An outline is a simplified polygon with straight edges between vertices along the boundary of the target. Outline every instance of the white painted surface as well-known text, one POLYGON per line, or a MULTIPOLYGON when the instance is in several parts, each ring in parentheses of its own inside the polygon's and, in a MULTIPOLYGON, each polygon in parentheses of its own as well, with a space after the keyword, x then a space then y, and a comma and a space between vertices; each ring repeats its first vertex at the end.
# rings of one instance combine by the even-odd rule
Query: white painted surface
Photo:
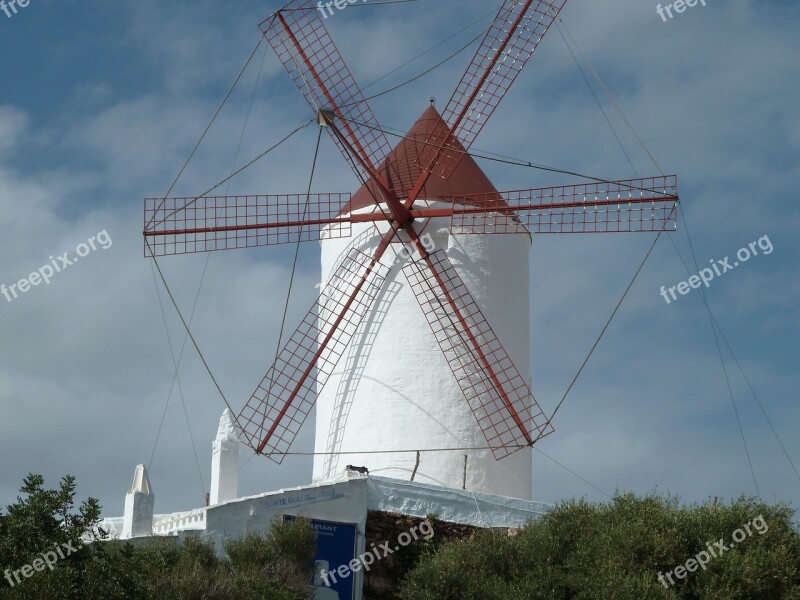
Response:
MULTIPOLYGON (((336 479, 306 486, 267 493, 258 496, 239 498, 217 506, 154 516, 154 535, 176 535, 185 531, 205 530, 205 537, 213 542, 221 552, 223 540, 256 532, 267 533, 272 522, 286 514, 299 515, 316 519, 358 524, 359 536, 363 536, 368 510, 396 513, 422 518, 435 513, 439 520, 481 527, 522 527, 529 519, 541 516, 549 509, 548 505, 537 502, 482 493, 444 488, 434 485, 375 476, 341 475, 336 479)), ((123 525, 123 517, 111 517, 103 520, 101 526, 111 531, 113 537, 118 537, 123 525)))
MULTIPOLYGON (((155 517, 155 536, 178 536, 189 531, 202 531, 203 538, 212 543, 220 555, 224 554, 224 541, 253 533, 267 534, 273 522, 280 520, 286 515, 303 516, 312 519, 355 524, 357 532, 356 557, 366 551, 365 533, 368 510, 396 513, 423 518, 434 513, 439 520, 480 527, 523 527, 528 520, 537 518, 546 512, 549 506, 537 502, 482 493, 450 489, 423 483, 352 473, 341 474, 335 479, 306 486, 235 499, 219 505, 155 517)), ((111 530, 113 538, 123 527, 124 516, 103 519, 101 526, 111 530)), ((363 572, 353 573, 356 600, 362 599, 363 572)), ((331 595, 320 587, 316 596, 322 600, 331 595)))
POLYGON ((164 536, 177 535, 181 532, 188 531, 200 531, 205 530, 206 507, 193 510, 163 515, 158 515, 154 516, 153 535, 164 536))
POLYGON ((480 527, 501 528, 521 528, 531 519, 537 519, 549 509, 548 505, 532 501, 481 493, 449 489, 417 482, 410 482, 371 476, 369 482, 368 510, 396 513, 423 518, 434 513, 439 520, 480 527))
MULTIPOLYGON (((283 515, 293 515, 316 519, 356 525, 356 557, 364 552, 366 544, 365 532, 367 513, 368 480, 366 476, 355 476, 349 479, 290 489, 242 499, 207 509, 205 539, 213 542, 218 552, 222 553, 225 540, 255 533, 267 534, 273 522, 283 519, 283 515)), ((351 574, 354 578, 355 600, 362 599, 363 571, 351 574)), ((324 599, 330 596, 329 591, 319 588, 316 598, 324 599)))
POLYGON ((215 505, 223 503, 238 497, 238 483, 240 442, 236 434, 234 415, 226 408, 220 419, 217 435, 212 444, 212 460, 210 498, 210 504, 215 505))
POLYGON ((357 478, 356 479, 301 487, 278 491, 252 497, 241 498, 221 505, 208 508, 206 519, 206 533, 209 538, 218 541, 228 538, 240 537, 251 533, 267 533, 271 523, 285 514, 339 522, 354 523, 359 526, 359 532, 363 535, 367 509, 367 478, 357 478))
MULTIPOLYGON (((486 447, 487 443, 466 401, 401 270, 406 261, 395 262, 401 244, 393 244, 380 262, 391 268, 383 289, 317 400, 315 450, 319 453, 364 452, 352 455, 329 454, 315 457, 313 481, 329 479, 349 464, 369 467, 370 473, 409 481, 414 468, 417 449, 486 447), (412 450, 396 454, 369 454, 381 450, 412 450)), ((444 249, 525 381, 529 383, 529 261, 530 239, 528 235, 450 235, 448 219, 434 219, 424 231, 433 235, 437 249, 444 249)), ((423 452, 415 481, 462 489, 465 453, 467 457, 466 489, 525 499, 531 498, 532 472, 531 449, 525 449, 497 462, 490 450, 423 452)), ((321 246, 323 286, 327 284, 342 258, 353 247, 371 255, 380 239, 373 224, 354 224, 352 238, 322 240, 321 246)))
POLYGON ((106 517, 101 520, 99 524, 99 528, 106 532, 110 539, 120 539, 122 533, 124 522, 124 517, 106 517))
POLYGON ((152 535, 153 531, 154 497, 145 466, 140 464, 136 468, 131 485, 125 499, 125 504, 122 529, 120 537, 126 539, 152 535))

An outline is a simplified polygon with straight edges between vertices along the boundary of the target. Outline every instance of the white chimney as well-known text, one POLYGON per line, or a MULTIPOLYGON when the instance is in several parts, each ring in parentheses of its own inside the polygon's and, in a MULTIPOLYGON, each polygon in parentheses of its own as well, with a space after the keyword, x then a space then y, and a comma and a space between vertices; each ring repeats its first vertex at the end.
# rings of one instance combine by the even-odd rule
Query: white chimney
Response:
POLYGON ((154 496, 145 466, 141 463, 136 468, 131 486, 126 496, 121 539, 128 539, 138 537, 149 536, 153 535, 154 496))
POLYGON ((237 436, 234 421, 234 417, 230 410, 226 409, 221 416, 216 438, 212 444, 212 462, 210 500, 210 505, 217 505, 238 498, 238 481, 240 441, 237 436))

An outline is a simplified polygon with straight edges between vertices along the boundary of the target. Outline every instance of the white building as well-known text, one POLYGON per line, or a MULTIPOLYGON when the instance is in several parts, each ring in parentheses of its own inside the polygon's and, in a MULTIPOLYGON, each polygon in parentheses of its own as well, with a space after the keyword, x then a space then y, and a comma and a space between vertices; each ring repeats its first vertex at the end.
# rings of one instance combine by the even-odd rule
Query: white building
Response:
MULTIPOLYGON (((438 486, 432 484, 365 474, 345 468, 334 477, 305 486, 268 492, 256 496, 239 497, 235 488, 239 466, 231 457, 238 454, 238 441, 232 432, 230 415, 227 410, 221 417, 219 430, 212 444, 212 495, 222 499, 220 503, 169 514, 153 514, 155 495, 144 465, 137 466, 132 484, 126 495, 124 516, 104 519, 100 526, 109 531, 112 537, 122 539, 139 539, 152 536, 175 537, 198 535, 214 544, 221 553, 224 540, 252 533, 267 533, 273 521, 293 516, 302 516, 314 520, 320 539, 320 529, 340 528, 353 532, 353 547, 348 560, 368 551, 367 528, 369 512, 396 513, 421 518, 435 513, 440 521, 491 528, 521 528, 528 520, 542 515, 548 506, 536 502, 438 486)), ((348 561, 327 556, 322 552, 316 559, 321 570, 334 570, 348 561)), ((318 575, 315 581, 318 599, 345 598, 341 593, 334 595, 318 575)), ((362 599, 363 572, 352 573, 352 599, 362 599)))

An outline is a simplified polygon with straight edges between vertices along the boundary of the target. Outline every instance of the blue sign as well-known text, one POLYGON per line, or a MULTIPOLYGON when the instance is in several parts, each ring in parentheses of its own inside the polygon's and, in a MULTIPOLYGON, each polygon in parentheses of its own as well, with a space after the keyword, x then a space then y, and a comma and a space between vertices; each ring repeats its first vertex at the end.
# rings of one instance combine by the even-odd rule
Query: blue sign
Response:
MULTIPOLYGON (((349 563, 356 557, 357 549, 357 528, 355 524, 334 522, 310 519, 310 523, 316 532, 315 574, 313 584, 315 588, 315 600, 352 600, 354 596, 354 580, 355 574, 349 568, 349 563)), ((295 517, 291 515, 284 515, 284 522, 294 521, 295 517)))

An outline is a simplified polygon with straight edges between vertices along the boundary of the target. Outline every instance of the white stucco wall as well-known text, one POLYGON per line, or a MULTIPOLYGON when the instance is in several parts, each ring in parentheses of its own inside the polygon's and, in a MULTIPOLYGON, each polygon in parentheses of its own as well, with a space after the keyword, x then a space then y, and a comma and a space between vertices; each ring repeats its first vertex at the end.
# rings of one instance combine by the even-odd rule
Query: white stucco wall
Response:
POLYGON ((369 485, 368 506, 369 510, 402 514, 422 518, 435 514, 438 520, 487 528, 522 528, 530 519, 536 519, 545 514, 550 507, 543 503, 482 493, 441 488, 423 483, 402 481, 380 477, 370 476, 369 485))
POLYGON ((362 537, 366 523, 367 505, 367 478, 358 477, 351 480, 278 491, 253 497, 242 498, 217 506, 209 507, 206 512, 206 536, 215 542, 219 550, 224 539, 241 537, 251 533, 267 533, 272 522, 282 518, 285 514, 340 522, 357 524, 362 537))
MULTIPOLYGON (((368 487, 368 477, 356 475, 352 478, 343 477, 340 481, 280 491, 249 498, 243 498, 206 509, 205 539, 212 542, 219 553, 223 553, 225 540, 238 538, 251 533, 267 534, 273 522, 283 519, 284 515, 301 516, 319 520, 356 524, 356 556, 365 552, 368 487)), ((352 573, 356 600, 362 599, 363 572, 352 573)), ((316 591, 315 598, 330 598, 330 591, 322 585, 316 591)), ((330 565, 335 569, 339 565, 330 565)))
MULTIPOLYGON (((531 519, 536 519, 548 510, 548 506, 537 502, 476 492, 448 489, 428 484, 350 473, 340 475, 336 480, 236 499, 220 505, 165 515, 156 515, 154 535, 159 536, 175 536, 180 539, 187 535, 199 535, 213 544, 220 555, 224 555, 224 544, 226 540, 239 538, 250 533, 267 534, 273 522, 281 520, 285 514, 332 522, 356 524, 356 556, 366 552, 366 526, 368 511, 396 513, 423 518, 434 513, 439 520, 481 527, 522 527, 531 519)), ((100 525, 112 531, 112 537, 119 537, 123 520, 122 516, 104 519, 100 525)), ((356 600, 362 597, 363 571, 353 573, 356 600)), ((316 592, 320 599, 330 595, 322 584, 316 592)))
MULTIPOLYGON (((402 272, 405 261, 395 264, 400 245, 394 243, 381 261, 391 269, 380 295, 318 398, 316 421, 316 452, 329 453, 443 448, 482 447, 488 445, 461 391, 402 272)), ((529 262, 530 238, 526 235, 451 235, 448 219, 434 219, 424 231, 432 235, 438 250, 443 248, 525 380, 529 383, 529 262)), ((463 483, 464 455, 468 454, 466 489, 525 499, 531 498, 531 449, 525 449, 497 462, 490 450, 438 452, 423 452, 415 480, 460 489, 463 483)), ((324 455, 314 458, 314 481, 332 478, 348 464, 367 466, 372 474, 408 480, 414 468, 416 453, 324 455)), ((326 285, 338 264, 353 246, 371 255, 380 239, 374 224, 354 224, 352 238, 322 240, 322 285, 326 285)))
POLYGON ((230 410, 226 408, 220 420, 217 436, 212 443, 212 460, 210 494, 210 505, 216 505, 238 497, 238 485, 240 442, 237 437, 234 422, 234 417, 230 410))

